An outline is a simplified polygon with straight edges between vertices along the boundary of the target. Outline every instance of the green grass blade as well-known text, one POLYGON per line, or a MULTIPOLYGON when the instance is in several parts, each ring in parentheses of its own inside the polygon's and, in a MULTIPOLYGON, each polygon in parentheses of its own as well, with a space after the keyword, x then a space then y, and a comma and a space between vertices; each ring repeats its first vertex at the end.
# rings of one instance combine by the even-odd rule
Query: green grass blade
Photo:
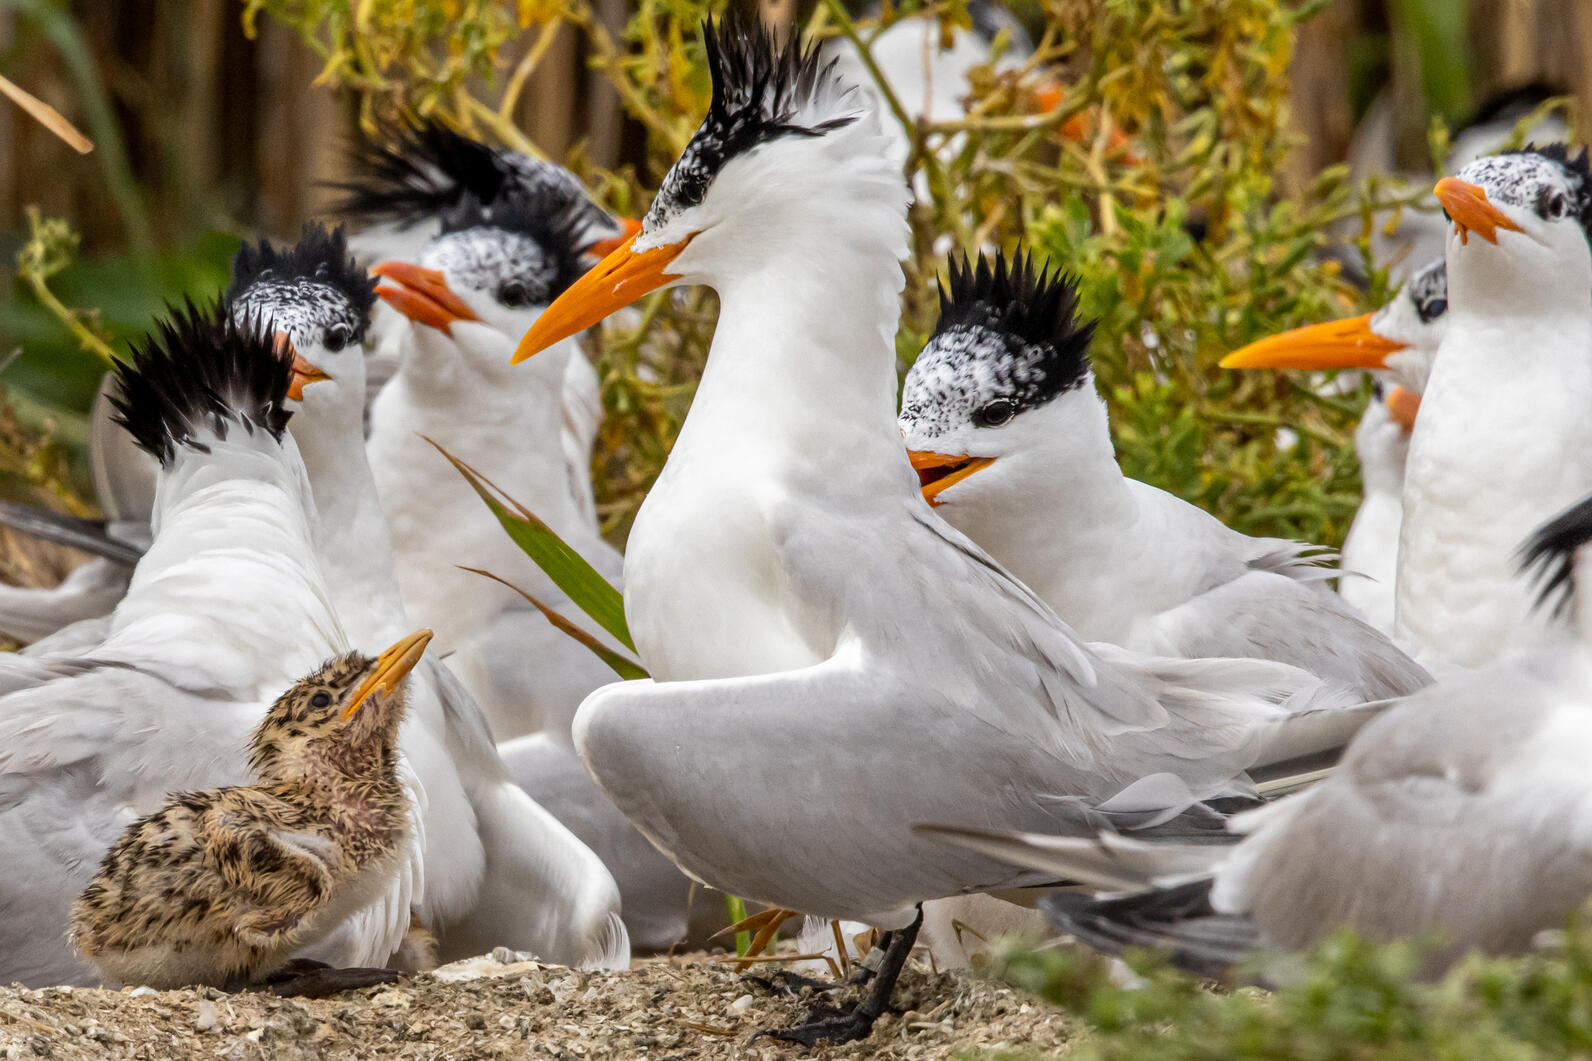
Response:
POLYGON ((463 565, 457 565, 462 570, 477 574, 497 582, 513 590, 540 611, 552 625, 587 648, 613 670, 624 681, 651 677, 646 670, 630 659, 606 646, 593 635, 548 606, 520 587, 499 576, 484 570, 463 565))
MULTIPOLYGON (((740 922, 748 916, 744 900, 736 896, 726 894, 725 901, 727 914, 732 925, 740 922)), ((751 933, 747 931, 736 932, 735 943, 737 956, 746 956, 751 944, 751 933)))
POLYGON ((576 551, 570 547, 545 523, 466 463, 455 457, 433 439, 425 438, 462 474, 492 511, 511 538, 563 592, 597 624, 633 653, 635 649, 625 621, 621 594, 576 551))

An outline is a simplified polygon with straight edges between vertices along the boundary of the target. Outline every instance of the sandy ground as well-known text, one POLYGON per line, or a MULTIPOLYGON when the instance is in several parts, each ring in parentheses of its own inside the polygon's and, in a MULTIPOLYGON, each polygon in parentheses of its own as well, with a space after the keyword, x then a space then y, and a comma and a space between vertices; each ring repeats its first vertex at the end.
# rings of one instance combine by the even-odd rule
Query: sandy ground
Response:
POLYGON ((257 994, 227 994, 211 989, 155 992, 145 988, 116 991, 78 988, 0 989, 0 1059, 94 1059, 267 1058, 276 1061, 383 1058, 424 1059, 553 1058, 560 1059, 837 1058, 924 1059, 948 1057, 955 1051, 1009 1048, 1047 1053, 1066 1044, 1066 1019, 1046 1004, 978 974, 936 974, 910 967, 894 995, 896 1011, 881 1020, 870 1040, 812 1051, 751 1036, 762 1027, 793 1024, 805 1010, 806 1001, 772 994, 722 963, 695 957, 639 960, 628 973, 586 973, 529 962, 505 964, 489 957, 457 963, 411 980, 322 1000, 283 999, 257 994))

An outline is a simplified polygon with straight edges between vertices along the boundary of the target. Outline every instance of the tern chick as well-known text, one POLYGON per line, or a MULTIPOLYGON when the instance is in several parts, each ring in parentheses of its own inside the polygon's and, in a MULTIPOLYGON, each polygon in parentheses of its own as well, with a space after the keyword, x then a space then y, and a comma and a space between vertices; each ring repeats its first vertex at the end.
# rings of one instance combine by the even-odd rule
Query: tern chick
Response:
MULTIPOLYGON (((70 935, 74 947, 114 981, 168 988, 197 983, 237 989, 290 967, 289 958, 383 893, 407 838, 408 803, 398 777, 397 733, 406 705, 400 682, 421 658, 432 632, 423 630, 405 637, 374 659, 353 652, 333 659, 292 686, 272 706, 250 739, 250 768, 257 784, 174 794, 158 811, 134 823, 109 850, 94 880, 72 907, 70 935)), ((276 983, 277 993, 320 994, 396 979, 389 969, 324 969, 276 983)))

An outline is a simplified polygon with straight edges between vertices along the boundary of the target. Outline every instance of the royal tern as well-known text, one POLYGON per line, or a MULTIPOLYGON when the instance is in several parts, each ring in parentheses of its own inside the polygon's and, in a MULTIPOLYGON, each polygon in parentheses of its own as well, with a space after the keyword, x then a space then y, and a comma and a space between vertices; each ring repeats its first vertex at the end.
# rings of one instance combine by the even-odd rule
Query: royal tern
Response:
POLYGON ((1558 928, 1592 895, 1592 840, 1581 827, 1582 801, 1592 797, 1584 763, 1592 752, 1592 503, 1588 498, 1543 526, 1522 550, 1548 611, 1566 612, 1581 635, 1573 644, 1530 651, 1433 685, 1386 712, 1354 738, 1336 771, 1317 787, 1237 818, 1232 824, 1248 837, 1231 851, 1148 844, 1104 836, 1093 842, 1070 838, 981 834, 954 829, 940 835, 1031 867, 1129 893, 1097 900, 1063 894, 1046 899, 1062 926, 1089 942, 1115 951, 1128 946, 1168 946, 1179 962, 1208 975, 1221 975, 1255 947, 1296 949, 1311 946, 1345 925, 1376 940, 1421 936, 1437 946, 1427 956, 1427 972, 1437 972, 1470 950, 1501 954, 1523 952, 1540 930, 1558 928), (1130 890, 1159 878, 1170 878, 1148 891, 1130 890))
POLYGON ((1404 469, 1421 393, 1425 390, 1435 355, 1447 327, 1447 261, 1439 258, 1412 274, 1395 297, 1374 314, 1292 330, 1251 344, 1225 357, 1221 363, 1226 368, 1367 369, 1380 377, 1354 436, 1362 480, 1362 503, 1346 536, 1339 563, 1341 595, 1382 632, 1393 632, 1398 545, 1403 515, 1404 469))
MULTIPOLYGON (((360 136, 351 150, 349 178, 334 184, 343 194, 332 211, 361 228, 350 237, 351 248, 364 265, 385 261, 415 262, 444 226, 443 216, 468 198, 490 203, 505 195, 522 194, 568 211, 579 227, 578 238, 598 257, 614 248, 619 238, 637 228, 635 220, 613 218, 593 204, 582 182, 565 167, 515 151, 491 147, 429 119, 416 125, 384 130, 376 136, 360 136)), ((562 407, 562 439, 571 487, 584 512, 595 519, 590 473, 593 443, 602 418, 599 382, 591 363, 577 351, 567 362, 562 407)), ((400 369, 405 319, 387 306, 378 307, 372 319, 375 353, 368 367, 373 395, 400 369)))
POLYGON ((1076 286, 1063 274, 1048 274, 1028 259, 980 256, 978 263, 953 264, 941 292, 941 315, 936 331, 906 377, 898 423, 926 497, 937 512, 1031 588, 1082 637, 1152 654, 1180 657, 1251 657, 1281 661, 1347 686, 1367 701, 1405 695, 1430 681, 1424 671, 1357 615, 1322 581, 1333 572, 1312 561, 1308 545, 1281 539, 1248 537, 1168 492, 1124 476, 1116 460, 1104 402, 1098 394, 1088 352, 1095 324, 1078 316, 1076 286))
POLYGON ((1177 811, 1202 797, 1242 789, 1244 769, 1279 752, 1272 735, 1314 723, 1352 728, 1354 711, 1293 712, 1305 702, 1344 703, 1345 691, 1268 660, 1148 660, 1083 645, 1047 606, 924 504, 895 426, 895 351, 909 193, 869 107, 810 51, 730 19, 704 31, 714 93, 708 116, 664 180, 639 233, 569 289, 537 321, 515 354, 522 361, 667 283, 708 283, 720 293, 721 312, 702 381, 669 460, 637 516, 625 560, 627 622, 652 679, 610 685, 590 695, 575 718, 574 740, 597 783, 686 872, 724 891, 814 915, 863 921, 890 932, 880 972, 855 1012, 778 1034, 807 1042, 864 1036, 883 1007, 917 931, 922 900, 1020 881, 994 858, 954 855, 910 831, 922 820, 1044 822, 1065 832, 1119 812, 1182 829, 1177 811))
MULTIPOLYGON (((416 912, 441 939, 443 956, 467 956, 503 944, 568 964, 615 965, 627 960, 616 885, 594 854, 514 784, 496 753, 480 708, 441 661, 432 656, 421 662, 410 682, 410 710, 401 745, 427 793, 424 837, 427 890, 416 912)), ((315 538, 330 594, 344 628, 357 641, 382 643, 410 625, 399 592, 391 537, 365 451, 363 420, 365 356, 360 345, 374 298, 373 281, 349 257, 340 229, 329 231, 309 227, 297 246, 281 251, 264 242, 243 247, 236 258, 228 297, 234 319, 241 325, 273 334, 293 352, 298 409, 290 430, 300 447, 319 517, 315 538)))
POLYGON ((559 429, 565 362, 579 355, 574 338, 560 344, 545 364, 528 372, 510 369, 514 343, 552 300, 582 273, 588 223, 559 198, 515 194, 485 205, 470 197, 447 213, 444 229, 415 263, 385 261, 373 270, 384 280, 377 293, 407 317, 402 368, 372 407, 368 454, 399 558, 399 581, 411 616, 426 616, 438 632, 438 647, 483 707, 499 740, 547 729, 567 739, 569 722, 584 695, 615 676, 597 656, 555 628, 515 591, 457 566, 483 568, 515 583, 573 620, 582 618, 556 586, 529 561, 461 475, 432 444, 467 462, 532 511, 607 577, 618 579, 621 559, 581 511, 566 481, 559 429))
MULTIPOLYGON (((296 683, 271 705, 249 740, 249 771, 255 784, 177 793, 154 813, 132 824, 106 854, 92 883, 71 907, 71 944, 115 982, 171 989, 187 985, 238 986, 259 982, 287 967, 290 957, 384 893, 407 843, 410 811, 399 773, 397 734, 405 703, 400 684, 420 658, 431 633, 419 630, 374 658, 354 652, 335 658, 296 683)), ((327 967, 273 984, 276 993, 321 994, 395 981, 398 974, 385 968, 337 970, 327 967)))

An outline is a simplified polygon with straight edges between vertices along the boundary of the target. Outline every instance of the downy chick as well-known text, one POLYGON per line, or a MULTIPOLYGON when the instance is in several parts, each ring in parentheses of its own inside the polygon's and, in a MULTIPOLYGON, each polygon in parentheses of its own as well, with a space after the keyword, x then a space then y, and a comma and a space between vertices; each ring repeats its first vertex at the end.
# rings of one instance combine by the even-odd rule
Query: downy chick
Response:
MULTIPOLYGON (((165 988, 194 984, 235 987, 261 980, 383 892, 397 865, 408 832, 408 801, 398 777, 397 731, 406 707, 400 683, 420 659, 432 633, 423 630, 405 637, 373 660, 356 652, 333 658, 277 699, 250 738, 250 770, 257 784, 174 794, 158 811, 132 824, 104 857, 98 875, 72 907, 70 935, 73 946, 113 980, 165 988)), ((334 970, 288 983, 310 990, 324 985, 345 989, 394 979, 390 970, 334 970)))

